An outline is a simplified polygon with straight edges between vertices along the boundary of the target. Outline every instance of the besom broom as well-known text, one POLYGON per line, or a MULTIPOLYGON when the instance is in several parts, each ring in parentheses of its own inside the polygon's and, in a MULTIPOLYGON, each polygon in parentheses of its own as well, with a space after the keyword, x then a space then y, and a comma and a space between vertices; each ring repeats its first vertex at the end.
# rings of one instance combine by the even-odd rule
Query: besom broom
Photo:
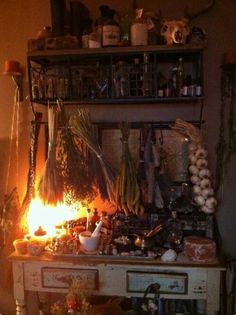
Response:
POLYGON ((56 155, 56 148, 58 125, 58 116, 57 107, 48 105, 48 131, 49 135, 48 150, 47 159, 39 182, 38 189, 38 194, 44 204, 49 205, 54 205, 54 206, 63 201, 63 185, 57 164, 56 155))

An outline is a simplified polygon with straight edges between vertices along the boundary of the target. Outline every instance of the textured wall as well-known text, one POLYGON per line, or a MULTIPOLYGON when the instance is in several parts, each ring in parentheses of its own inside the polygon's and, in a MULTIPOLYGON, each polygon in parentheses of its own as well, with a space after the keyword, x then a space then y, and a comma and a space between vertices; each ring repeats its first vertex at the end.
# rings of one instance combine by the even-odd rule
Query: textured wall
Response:
MULTIPOLYGON (((209 150, 211 167, 213 169, 215 161, 215 153, 214 149, 218 138, 219 122, 220 88, 220 69, 222 54, 229 49, 236 48, 235 32, 230 30, 235 30, 236 26, 235 14, 236 10, 236 1, 228 0, 217 0, 214 8, 209 12, 197 18, 193 24, 203 27, 207 31, 208 43, 205 53, 205 76, 206 96, 204 114, 204 118, 206 122, 204 127, 206 143, 209 150)), ((26 71, 26 45, 27 39, 35 37, 39 29, 45 25, 50 25, 50 0, 1 0, 0 5, 0 73, 4 71, 4 61, 8 59, 15 59, 21 62, 26 71)), ((234 198, 235 190, 235 157, 231 163, 225 180, 222 198, 218 213, 219 225, 225 251, 235 257, 236 253, 236 236, 235 227, 236 215, 234 198)), ((12 114, 14 94, 14 86, 10 78, 0 74, 0 107, 1 112, 0 135, 0 197, 5 193, 6 167, 8 162, 12 114)), ((155 116, 157 120, 165 119, 173 119, 178 117, 178 111, 173 111, 170 118, 166 116, 171 108, 165 106, 145 105, 129 105, 121 107, 117 105, 99 105, 99 109, 95 106, 91 106, 92 115, 99 120, 120 120, 125 118, 131 120, 143 120, 143 116, 148 120, 153 120, 155 116)), ((11 161, 11 172, 9 189, 17 185, 21 198, 24 193, 27 175, 30 126, 29 122, 32 118, 28 102, 24 101, 20 109, 20 118, 19 175, 16 179, 16 163, 14 153, 11 161)), ((154 5, 152 0, 137 1, 147 9, 155 8, 155 10, 161 8, 164 17, 181 17, 185 3, 190 3, 193 10, 205 1, 169 0, 160 0, 154 5)), ((14 306, 12 297, 11 280, 6 287, 5 282, 1 280, 0 291, 0 312, 9 315, 14 314, 14 306)), ((93 17, 98 14, 98 7, 103 1, 84 0, 83 2, 91 10, 93 17)), ((2 254, 0 261, 2 267, 0 273, 10 278, 10 265, 2 254)), ((110 0, 105 2, 120 11, 125 8, 125 1, 110 0)), ((25 74, 24 79, 24 96, 27 96, 27 78, 25 74)))

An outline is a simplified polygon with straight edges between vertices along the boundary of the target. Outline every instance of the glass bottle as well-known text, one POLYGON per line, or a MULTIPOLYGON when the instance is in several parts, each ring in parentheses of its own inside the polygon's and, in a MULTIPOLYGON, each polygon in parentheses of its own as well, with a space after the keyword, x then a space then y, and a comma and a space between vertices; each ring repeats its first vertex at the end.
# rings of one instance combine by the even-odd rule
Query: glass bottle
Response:
POLYGON ((196 81, 196 96, 198 96, 198 97, 202 95, 202 86, 199 78, 197 78, 196 81))
POLYGON ((177 81, 178 81, 177 77, 178 79, 178 69, 177 67, 173 67, 172 70, 171 76, 172 84, 172 94, 174 97, 178 96, 177 81))
POLYGON ((134 62, 131 68, 130 73, 130 92, 131 96, 137 97, 142 95, 142 74, 141 67, 140 63, 139 58, 134 58, 134 62))
POLYGON ((127 69, 127 64, 126 64, 122 61, 119 62, 120 74, 120 92, 122 97, 130 96, 129 95, 129 90, 130 92, 129 83, 129 75, 127 69))
POLYGON ((102 45, 103 47, 107 47, 118 46, 120 42, 120 33, 121 33, 119 24, 118 23, 114 18, 116 12, 114 11, 116 10, 109 9, 107 14, 107 19, 105 19, 105 20, 102 27, 102 45))
POLYGON ((177 88, 178 96, 182 96, 183 94, 184 75, 184 71, 183 58, 179 58, 178 62, 177 71, 177 88))
POLYGON ((167 238, 169 243, 175 248, 179 246, 181 244, 183 235, 182 227, 181 223, 177 217, 177 214, 175 210, 172 210, 171 213, 171 217, 169 221, 167 226, 168 230, 168 236, 167 238))
POLYGON ((148 31, 146 22, 144 18, 143 17, 143 9, 136 9, 135 14, 136 12, 136 16, 131 26, 131 45, 134 46, 143 45, 147 45, 148 41, 148 31))
POLYGON ((192 80, 192 78, 190 74, 188 76, 187 74, 184 80, 183 91, 183 96, 189 96, 190 94, 190 88, 192 80))
POLYGON ((87 210, 87 214, 86 229, 88 231, 93 232, 93 229, 91 221, 91 209, 88 208, 87 210))
POLYGON ((152 94, 152 66, 150 62, 149 61, 149 57, 148 53, 144 53, 144 57, 143 74, 143 84, 142 88, 143 92, 143 96, 151 96, 152 94))
POLYGON ((129 78, 129 73, 127 70, 127 63, 126 65, 124 61, 119 61, 117 64, 112 66, 113 77, 114 87, 115 96, 118 97, 126 97, 130 95, 129 78))

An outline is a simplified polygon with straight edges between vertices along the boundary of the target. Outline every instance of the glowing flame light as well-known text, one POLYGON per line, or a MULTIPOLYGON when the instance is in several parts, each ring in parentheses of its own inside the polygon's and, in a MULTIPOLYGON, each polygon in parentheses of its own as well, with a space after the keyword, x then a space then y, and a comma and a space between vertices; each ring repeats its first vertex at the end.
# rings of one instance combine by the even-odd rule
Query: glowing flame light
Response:
POLYGON ((69 206, 62 204, 55 206, 44 205, 39 198, 35 198, 37 199, 32 200, 30 205, 29 210, 27 217, 27 224, 30 234, 34 234, 35 231, 41 226, 43 230, 47 232, 47 236, 51 236, 55 235, 56 231, 55 225, 59 225, 68 220, 74 219, 78 218, 78 209, 75 208, 75 206, 69 206))

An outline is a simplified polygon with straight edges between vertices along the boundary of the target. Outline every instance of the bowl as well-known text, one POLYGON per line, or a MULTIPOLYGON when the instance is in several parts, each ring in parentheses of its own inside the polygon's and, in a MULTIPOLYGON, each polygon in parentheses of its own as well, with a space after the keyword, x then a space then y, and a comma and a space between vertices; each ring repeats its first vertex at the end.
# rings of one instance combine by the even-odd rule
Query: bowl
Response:
POLYGON ((36 239, 30 239, 27 245, 27 250, 29 255, 34 256, 38 256, 42 254, 44 250, 45 246, 45 241, 40 240, 36 239))
POLYGON ((87 231, 84 231, 79 234, 79 240, 81 244, 87 252, 88 251, 95 251, 98 247, 100 238, 99 234, 98 236, 91 236, 91 232, 87 231))

